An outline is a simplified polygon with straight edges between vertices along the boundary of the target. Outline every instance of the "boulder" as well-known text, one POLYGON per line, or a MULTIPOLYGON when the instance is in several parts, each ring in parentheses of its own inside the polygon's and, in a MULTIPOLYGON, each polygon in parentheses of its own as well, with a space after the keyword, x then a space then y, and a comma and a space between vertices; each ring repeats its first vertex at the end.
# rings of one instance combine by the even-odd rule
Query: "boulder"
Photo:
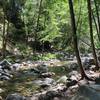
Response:
POLYGON ((48 66, 44 64, 37 66, 37 70, 41 71, 39 72, 42 73, 47 73, 48 71, 48 66))
POLYGON ((100 86, 92 85, 88 86, 90 85, 84 85, 80 86, 77 92, 72 98, 71 100, 100 100, 100 86), (99 92, 98 90, 99 87, 99 92))

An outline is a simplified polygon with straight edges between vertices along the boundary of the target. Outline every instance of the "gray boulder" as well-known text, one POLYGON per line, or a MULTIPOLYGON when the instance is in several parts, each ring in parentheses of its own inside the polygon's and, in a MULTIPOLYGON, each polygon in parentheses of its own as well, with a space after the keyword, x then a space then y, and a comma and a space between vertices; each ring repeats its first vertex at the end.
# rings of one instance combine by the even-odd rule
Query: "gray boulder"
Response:
POLYGON ((80 86, 77 93, 73 96, 71 100, 100 100, 100 86, 96 85, 89 85, 91 86, 87 85, 82 85, 84 86, 80 86))

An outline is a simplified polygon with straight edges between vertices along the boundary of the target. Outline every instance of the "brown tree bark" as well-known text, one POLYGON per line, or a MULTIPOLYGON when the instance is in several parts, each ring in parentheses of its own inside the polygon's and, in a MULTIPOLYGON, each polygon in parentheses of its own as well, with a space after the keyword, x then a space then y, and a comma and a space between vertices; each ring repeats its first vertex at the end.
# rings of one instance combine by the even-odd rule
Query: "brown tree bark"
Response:
POLYGON ((97 3, 97 0, 94 0, 95 8, 97 17, 98 25, 99 35, 98 33, 99 42, 100 40, 100 22, 99 11, 97 3))
POLYGON ((82 64, 79 53, 77 40, 76 27, 75 23, 76 25, 75 21, 75 17, 74 13, 73 4, 72 0, 68 0, 69 2, 69 6, 71 19, 72 32, 73 40, 74 49, 76 54, 77 61, 80 68, 81 75, 82 79, 84 78, 88 78, 86 74, 82 65, 82 64))
POLYGON ((89 0, 87 0, 88 14, 89 23, 90 33, 91 44, 92 50, 93 55, 95 64, 96 66, 96 70, 100 69, 99 68, 98 60, 95 49, 94 41, 93 37, 93 33, 92 20, 92 14, 91 5, 91 1, 89 0))

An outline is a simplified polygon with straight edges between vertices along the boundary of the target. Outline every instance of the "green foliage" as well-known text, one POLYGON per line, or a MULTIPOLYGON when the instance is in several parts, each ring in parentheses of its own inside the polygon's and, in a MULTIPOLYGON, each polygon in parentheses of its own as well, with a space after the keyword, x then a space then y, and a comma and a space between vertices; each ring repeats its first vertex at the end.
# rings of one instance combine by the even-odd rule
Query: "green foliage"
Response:
MULTIPOLYGON (((4 13, 6 13, 6 20, 8 20, 9 19, 11 23, 15 24, 14 25, 10 24, 10 35, 9 37, 15 42, 19 43, 26 40, 26 36, 31 36, 34 40, 36 37, 38 41, 42 43, 44 41, 48 41, 52 43, 53 47, 59 50, 69 50, 73 51, 72 49, 68 49, 73 47, 73 42, 71 37, 72 37, 70 21, 70 16, 69 12, 68 1, 66 0, 42 0, 42 3, 41 0, 2 0, 4 1, 0 1, 0 23, 2 23, 3 15, 2 7, 4 9, 4 13), (14 20, 14 16, 16 16, 15 18, 14 20), (40 5, 41 2, 41 7, 40 5), (17 25, 17 29, 16 27, 17 25)), ((81 48, 81 44, 84 43, 79 39, 82 38, 87 43, 89 44, 90 40, 89 32, 88 17, 87 5, 86 0, 76 0, 74 1, 73 1, 75 13, 76 22, 77 30, 77 35, 80 48, 81 48)), ((94 37, 96 38, 95 43, 97 48, 99 48, 99 44, 96 31, 95 25, 93 22, 94 37)), ((95 18, 97 17, 96 14, 95 10, 94 3, 92 5, 94 16, 95 14, 95 18)), ((97 0, 97 4, 99 9, 100 9, 99 5, 100 1, 98 0, 97 0)), ((82 50, 84 49, 83 47, 82 50)))

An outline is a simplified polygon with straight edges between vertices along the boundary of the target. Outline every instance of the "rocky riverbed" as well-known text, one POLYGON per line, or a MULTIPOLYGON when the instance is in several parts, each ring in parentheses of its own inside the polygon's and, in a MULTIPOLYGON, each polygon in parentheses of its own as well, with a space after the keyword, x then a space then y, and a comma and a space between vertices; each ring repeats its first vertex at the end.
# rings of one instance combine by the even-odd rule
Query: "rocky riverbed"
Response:
MULTIPOLYGON (((6 60, 1 61, 0 66, 0 95, 1 100, 13 100, 12 98, 16 98, 15 100, 80 100, 81 97, 78 98, 77 95, 80 96, 80 94, 78 91, 82 91, 81 87, 83 86, 87 87, 84 89, 90 89, 89 84, 94 86, 95 85, 100 84, 100 81, 99 76, 100 76, 99 72, 94 72, 94 64, 89 62, 93 60, 90 58, 82 58, 82 61, 85 67, 84 66, 87 75, 94 79, 95 77, 99 77, 94 81, 83 80, 79 81, 79 80, 81 77, 79 71, 78 72, 79 68, 75 59, 70 61, 51 60, 49 61, 35 61, 37 62, 29 61, 25 61, 21 62, 11 63, 6 60), (70 98, 74 97, 73 98, 73 99, 70 98)), ((83 100, 87 100, 88 99, 81 99, 83 100)), ((91 98, 89 97, 88 97, 86 98, 91 98)), ((84 94, 83 97, 85 96, 84 94)), ((93 100, 91 99, 90 99, 89 100, 93 100)))

